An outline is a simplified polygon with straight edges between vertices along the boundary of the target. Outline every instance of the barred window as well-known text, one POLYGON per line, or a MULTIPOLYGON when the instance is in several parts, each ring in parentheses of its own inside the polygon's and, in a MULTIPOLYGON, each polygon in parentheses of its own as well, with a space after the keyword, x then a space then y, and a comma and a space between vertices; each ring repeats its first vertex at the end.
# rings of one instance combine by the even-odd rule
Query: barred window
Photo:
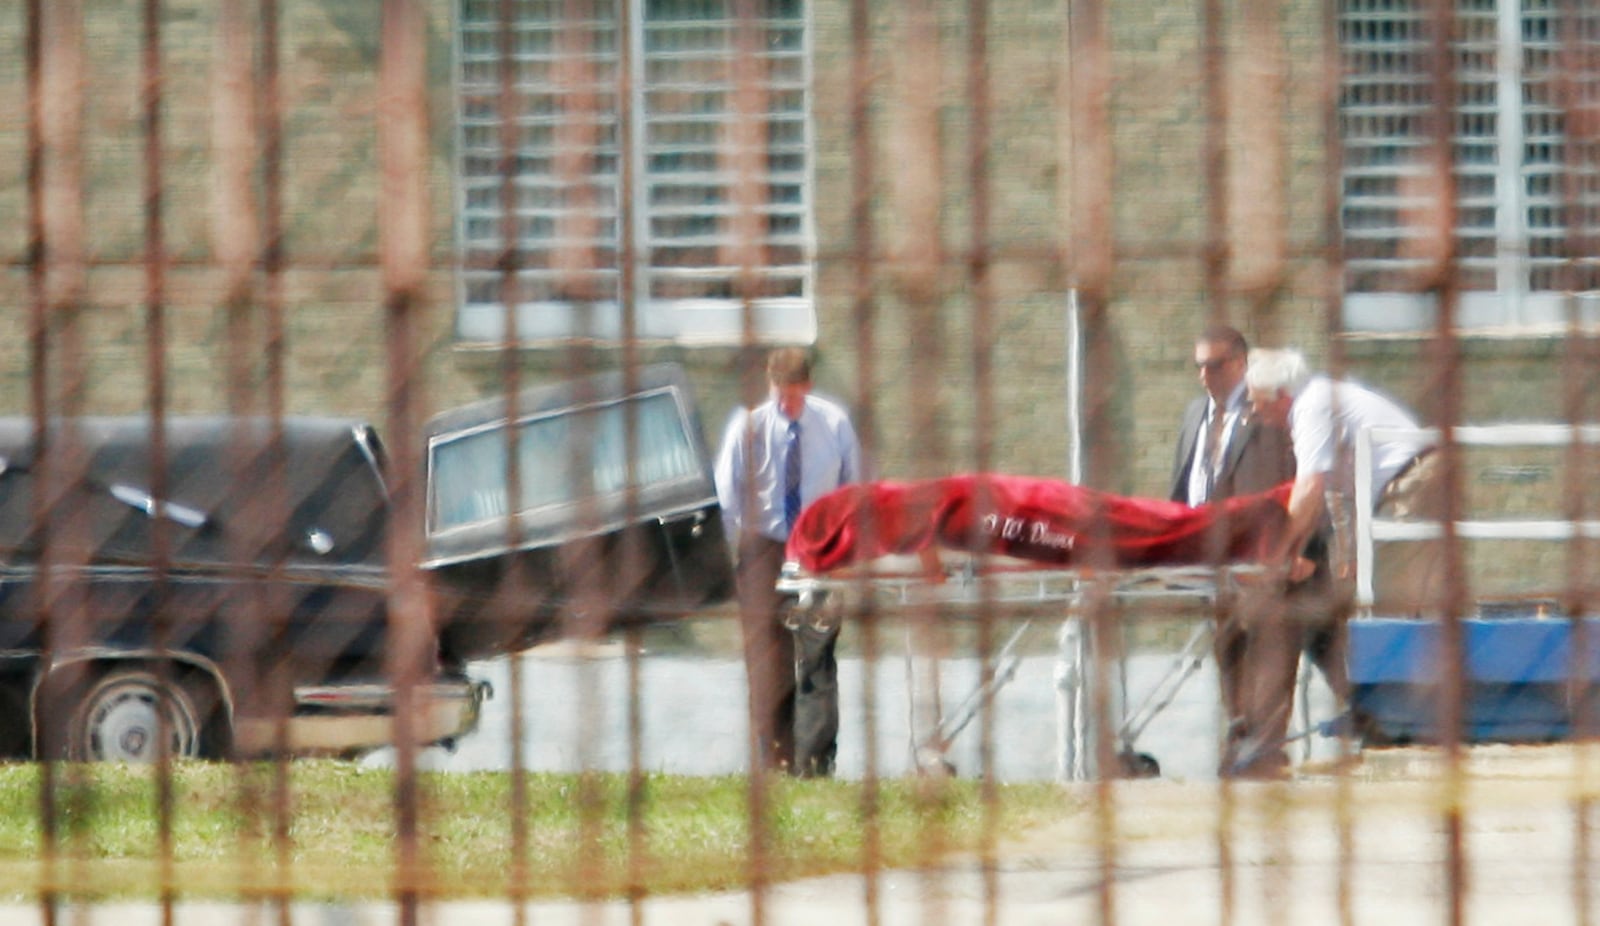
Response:
POLYGON ((637 337, 686 343, 738 343, 745 335, 746 305, 758 340, 806 343, 814 339, 809 89, 810 59, 804 0, 754 0, 754 17, 740 21, 730 0, 515 0, 507 64, 499 0, 460 0, 460 223, 464 270, 458 332, 464 340, 497 341, 504 333, 506 292, 514 292, 516 333, 522 339, 637 337), (506 144, 501 84, 504 65, 513 68, 513 143, 506 144), (505 172, 512 175, 515 251, 507 249, 505 172), (636 271, 628 294, 619 262, 631 251, 636 271), (636 309, 632 331, 625 330, 623 305, 630 297, 636 309), (632 166, 633 194, 625 192, 623 164, 632 166), (507 261, 517 268, 514 287, 504 286, 507 261))
MULTIPOLYGON (((1454 118, 1449 130, 1455 180, 1457 276, 1461 294, 1457 320, 1465 328, 1537 329, 1566 322, 1565 293, 1574 293, 1583 320, 1600 320, 1595 251, 1600 232, 1600 14, 1591 3, 1566 4, 1559 0, 1455 0, 1451 46, 1454 118)), ((1352 330, 1408 330, 1434 325, 1432 296, 1416 292, 1416 271, 1424 259, 1407 245, 1422 233, 1409 219, 1429 201, 1429 125, 1435 90, 1427 62, 1432 25, 1425 0, 1340 0, 1339 35, 1345 67, 1340 99, 1343 153, 1342 220, 1347 273, 1344 323, 1352 330)))

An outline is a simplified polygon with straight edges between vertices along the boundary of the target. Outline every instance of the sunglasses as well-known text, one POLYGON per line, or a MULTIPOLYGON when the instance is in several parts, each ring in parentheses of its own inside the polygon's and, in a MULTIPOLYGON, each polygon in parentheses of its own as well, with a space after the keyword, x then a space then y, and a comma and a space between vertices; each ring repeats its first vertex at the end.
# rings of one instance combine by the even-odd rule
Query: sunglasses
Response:
POLYGON ((1238 358, 1230 357, 1214 358, 1209 360, 1196 362, 1195 366, 1197 370, 1202 370, 1209 373, 1218 371, 1225 365, 1238 358))

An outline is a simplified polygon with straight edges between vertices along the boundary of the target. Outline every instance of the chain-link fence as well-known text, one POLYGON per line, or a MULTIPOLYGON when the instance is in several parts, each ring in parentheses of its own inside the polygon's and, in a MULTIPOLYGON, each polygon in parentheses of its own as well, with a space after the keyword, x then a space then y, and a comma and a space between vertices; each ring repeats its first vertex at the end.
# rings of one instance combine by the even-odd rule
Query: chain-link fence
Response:
POLYGON ((11 334, 0 355, 0 735, 5 916, 314 921, 319 917, 586 922, 1254 922, 1592 921, 1593 860, 1595 337, 1600 191, 1600 15, 1580 0, 1068 0, 1029 4, 843 0, 145 0, 20 0, 0 12, 0 299, 11 334))

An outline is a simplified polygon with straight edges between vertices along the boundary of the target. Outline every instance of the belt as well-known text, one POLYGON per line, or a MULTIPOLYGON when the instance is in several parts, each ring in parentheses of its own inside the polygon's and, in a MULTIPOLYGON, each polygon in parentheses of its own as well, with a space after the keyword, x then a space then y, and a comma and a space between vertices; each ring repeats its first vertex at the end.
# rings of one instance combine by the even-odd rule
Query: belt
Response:
POLYGON ((1420 463, 1436 451, 1437 447, 1429 446, 1421 450, 1403 465, 1384 485, 1379 494, 1383 494, 1396 485, 1402 478, 1408 474, 1420 463))
POLYGON ((1397 479, 1407 474, 1421 462, 1435 452, 1437 448, 1433 446, 1429 446, 1422 449, 1416 454, 1397 472, 1393 478, 1397 479))

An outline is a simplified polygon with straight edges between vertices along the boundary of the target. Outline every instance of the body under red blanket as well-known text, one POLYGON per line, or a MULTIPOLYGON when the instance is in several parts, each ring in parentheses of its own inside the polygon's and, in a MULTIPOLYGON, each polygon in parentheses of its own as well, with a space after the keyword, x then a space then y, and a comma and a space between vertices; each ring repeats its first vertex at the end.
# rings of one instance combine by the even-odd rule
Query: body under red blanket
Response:
POLYGON ((922 481, 884 481, 843 487, 813 502, 800 516, 788 542, 787 557, 810 573, 824 573, 884 556, 922 553, 933 548, 1004 555, 1052 566, 1120 568, 1248 562, 1262 559, 1284 529, 1290 483, 1266 492, 1196 507, 1175 502, 1097 492, 1062 480, 992 474, 967 474, 922 481))

